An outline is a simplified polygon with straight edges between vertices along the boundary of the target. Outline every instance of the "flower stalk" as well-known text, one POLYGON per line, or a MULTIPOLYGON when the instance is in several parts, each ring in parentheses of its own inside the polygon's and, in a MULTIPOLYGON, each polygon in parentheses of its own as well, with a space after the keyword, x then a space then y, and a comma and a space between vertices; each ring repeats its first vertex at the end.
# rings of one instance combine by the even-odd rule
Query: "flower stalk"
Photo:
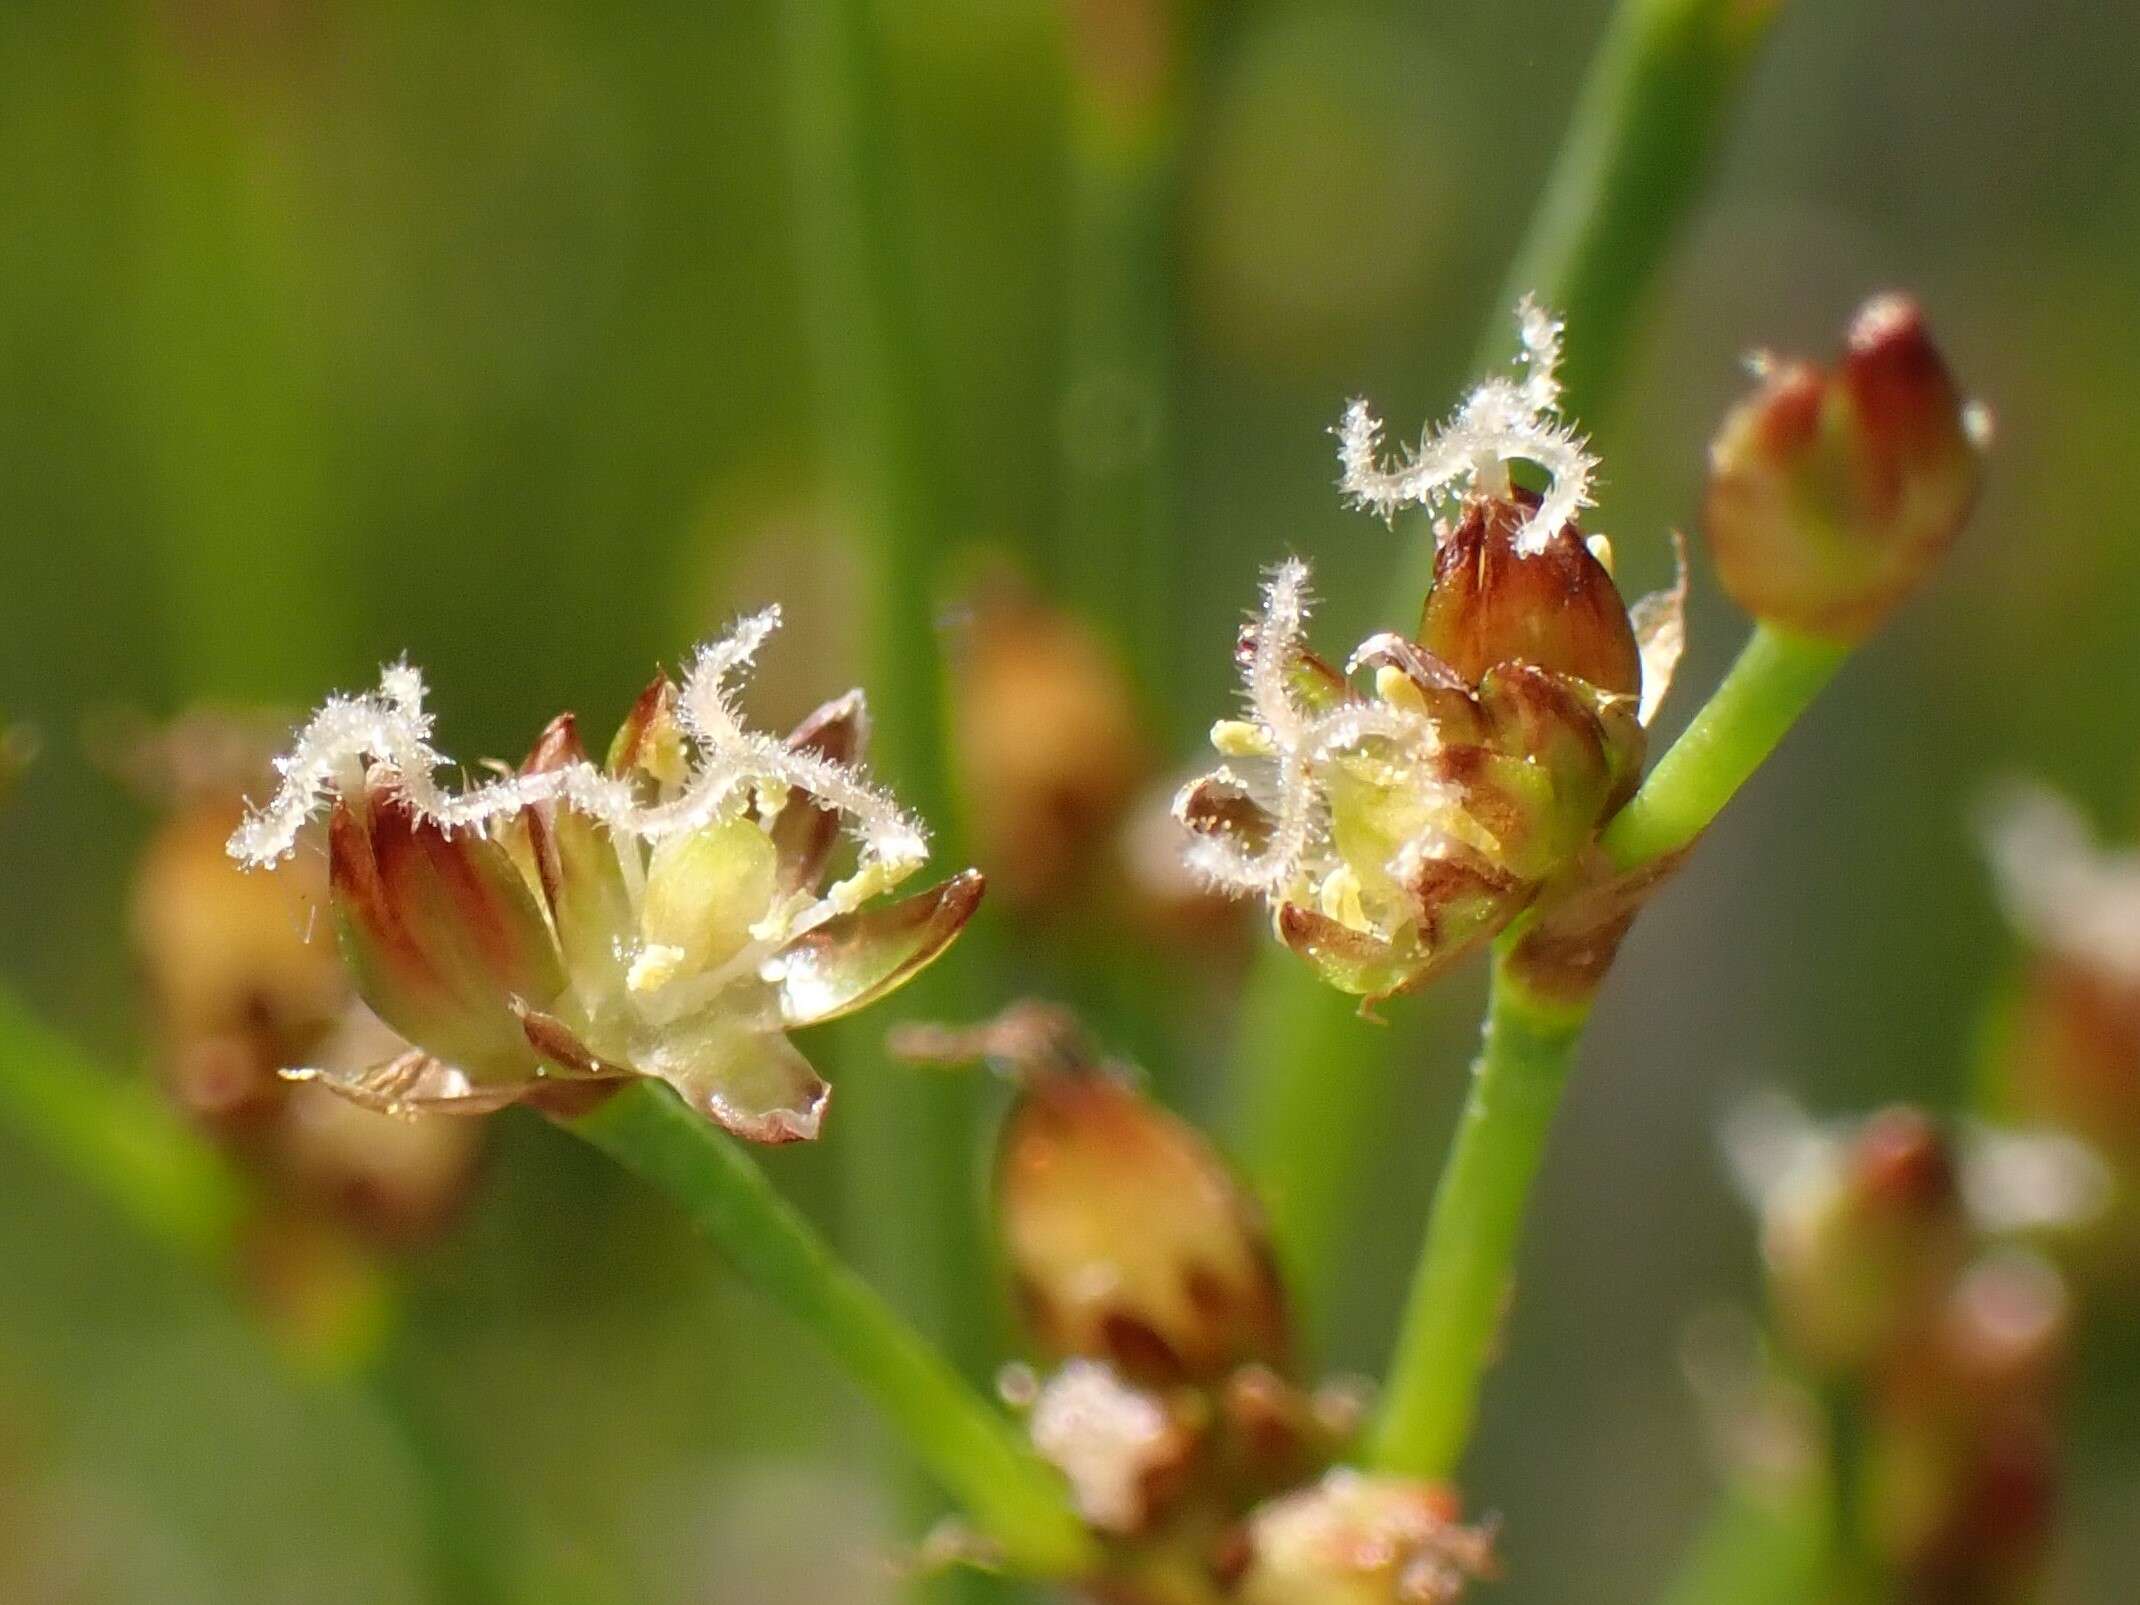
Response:
POLYGON ((1512 1287, 1514 1258, 1526 1207, 1588 1011, 1538 999, 1510 973, 1506 944, 1497 952, 1494 982, 1481 1050, 1453 1149, 1441 1176, 1369 1451, 1379 1471, 1439 1479, 1452 1474, 1470 1435, 1480 1380, 1492 1357, 1512 1287))
MULTIPOLYGON (((1503 309, 1532 292, 1581 332, 1566 357, 1570 416, 1594 415, 1604 402, 1635 327, 1633 312, 1699 196, 1702 180, 1779 4, 1768 0, 1623 0, 1579 98, 1555 167, 1482 336, 1478 372, 1498 361, 1504 335, 1503 309)), ((1291 1147, 1302 1126, 1290 1113, 1312 1102, 1331 1129, 1370 1131, 1395 1053, 1386 1041, 1369 1041, 1342 1003, 1275 951, 1265 956, 1252 976, 1235 1062, 1246 1095, 1240 1121, 1246 1159, 1270 1203, 1274 1234, 1288 1263, 1307 1269, 1341 1263, 1334 1235, 1344 1227, 1355 1171, 1347 1149, 1331 1143, 1310 1154, 1291 1147)), ((1408 607, 1431 578, 1435 546, 1416 528, 1399 564, 1394 594, 1408 607)), ((1301 1285, 1311 1308, 1317 1288, 1301 1285)))
POLYGON ((801 1325, 881 1409, 918 1460, 963 1505, 970 1519, 1014 1570, 1052 1579, 1077 1575, 1089 1565, 1089 1539, 1070 1511, 1060 1479, 1029 1449, 1019 1433, 837 1256, 808 1222, 779 1195, 745 1151, 664 1091, 644 1084, 624 1087, 594 1110, 562 1124, 668 1196, 716 1243, 739 1273, 801 1325))

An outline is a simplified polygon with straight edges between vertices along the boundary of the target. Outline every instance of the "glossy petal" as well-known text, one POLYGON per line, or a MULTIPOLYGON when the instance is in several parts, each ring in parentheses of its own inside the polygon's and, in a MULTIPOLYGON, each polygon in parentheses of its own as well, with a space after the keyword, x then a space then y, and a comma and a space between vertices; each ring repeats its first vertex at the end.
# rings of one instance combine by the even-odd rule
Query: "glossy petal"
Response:
POLYGON ((1640 687, 1640 660, 1623 601, 1610 574, 1590 551, 1572 523, 1553 534, 1534 556, 1520 552, 1517 535, 1533 509, 1525 501, 1474 499, 1441 548, 1420 631, 1420 643, 1475 685, 1497 666, 1518 662, 1583 680, 1605 692, 1633 696, 1640 687))
POLYGON ((931 889, 894 904, 869 907, 836 918, 797 939, 779 954, 777 982, 783 1019, 793 1027, 840 1017, 873 1002, 904 983, 943 952, 978 907, 986 883, 979 872, 968 870, 931 889))
POLYGON ((745 1140, 772 1145, 816 1138, 831 1091, 800 1051, 781 1032, 755 1029, 715 1011, 663 1033, 658 1047, 637 1066, 667 1081, 694 1108, 745 1140))
POLYGON ((1280 906, 1276 922, 1278 934, 1288 947, 1311 964, 1328 984, 1347 994, 1373 1000, 1401 992, 1422 977, 1431 956, 1413 946, 1402 949, 1367 932, 1356 930, 1312 909, 1289 903, 1280 906))

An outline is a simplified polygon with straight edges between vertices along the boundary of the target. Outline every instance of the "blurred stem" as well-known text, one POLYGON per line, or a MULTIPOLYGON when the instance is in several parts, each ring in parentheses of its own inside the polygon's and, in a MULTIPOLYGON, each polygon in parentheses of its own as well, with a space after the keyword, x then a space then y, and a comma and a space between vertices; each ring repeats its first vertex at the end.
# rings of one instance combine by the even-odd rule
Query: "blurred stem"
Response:
POLYGON ((1066 503, 1062 539, 1069 593, 1091 621, 1123 630, 1135 678, 1146 698, 1161 698, 1174 673, 1176 554, 1171 525, 1174 288, 1171 261, 1190 28, 1175 5, 1155 0, 1139 5, 1072 4, 1066 8, 1069 62, 1067 334, 1060 418, 1066 503))
POLYGON ((228 1274, 251 1203, 248 1186, 217 1149, 201 1137, 149 1088, 111 1074, 36 1017, 13 993, 0 988, 0 1115, 59 1167, 145 1235, 190 1264, 221 1277, 228 1274))
MULTIPOLYGON (((49 1027, 9 990, 0 986, 0 1116, 72 1178, 147 1237, 225 1290, 241 1293, 246 1250, 258 1226, 262 1203, 247 1178, 150 1088, 114 1074, 49 1027)), ((475 1511, 498 1512, 496 1499, 475 1497, 487 1485, 469 1471, 452 1442, 407 1386, 401 1333, 388 1331, 390 1292, 378 1286, 352 1291, 358 1308, 371 1310, 353 1347, 342 1330, 308 1331, 301 1319, 270 1326, 257 1300, 240 1297, 238 1303, 294 1378, 308 1386, 353 1385, 395 1434, 418 1487, 428 1572, 439 1605, 497 1605, 518 1597, 508 1580, 505 1517, 479 1518, 475 1511)))
MULTIPOLYGON (((1780 0, 1622 0, 1579 97, 1549 181, 1482 335, 1476 372, 1498 371, 1511 351, 1509 311, 1528 292, 1565 317, 1570 333, 1563 373, 1569 416, 1597 420, 1636 328, 1636 309, 1693 204, 1755 54, 1780 7, 1780 0)), ((1288 1189, 1273 1205, 1283 1242, 1290 1233, 1295 1264, 1316 1267, 1340 1265, 1333 1234, 1343 1226, 1356 1167, 1351 1150, 1331 1143, 1296 1157, 1289 1149, 1303 1131, 1295 1112, 1313 1106, 1349 1133, 1370 1128, 1374 1108, 1387 1093, 1388 1047, 1345 1016, 1295 958, 1274 947, 1258 959, 1246 1014, 1262 1028, 1244 1036, 1238 1051, 1248 1160, 1259 1181, 1288 1189)), ((1394 593, 1399 615, 1413 617, 1432 577, 1434 544, 1423 519, 1410 521, 1394 593)), ((1303 1288, 1312 1306, 1319 1289, 1303 1288)))
POLYGON ((1848 658, 1849 646, 1797 635, 1764 623, 1757 625, 1737 661, 1693 721, 1653 769, 1637 794, 1613 820, 1601 841, 1618 867, 1632 868, 1690 845, 1766 758, 1848 658))
POLYGON ((1515 1254, 1527 1203, 1588 1010, 1545 1003, 1527 993, 1498 952, 1482 1047, 1452 1152, 1439 1180, 1370 1452, 1378 1470, 1438 1480, 1452 1474, 1468 1439, 1482 1377, 1491 1359, 1512 1291, 1515 1254))
POLYGON ((1829 1513, 1827 1492, 1816 1479, 1805 1479, 1785 1489, 1765 1489, 1744 1476, 1726 1490, 1695 1540, 1677 1578, 1660 1598, 1659 1605, 1796 1605, 1823 1598, 1821 1584, 1828 1571, 1829 1513))
MULTIPOLYGON (((968 526, 948 434, 948 413, 928 354, 878 15, 870 0, 783 0, 791 163, 806 325, 814 337, 821 433, 831 465, 861 523, 868 565, 869 689, 878 720, 873 765, 939 834, 939 853, 956 856, 955 802, 947 759, 945 682, 937 627, 942 546, 968 526)), ((988 1264, 973 1187, 978 1088, 967 1078, 906 1073, 876 1062, 841 1088, 852 1197, 851 1231, 869 1271, 972 1376, 991 1359, 993 1308, 978 1268, 988 1264)), ((975 1014, 958 977, 981 958, 970 930, 959 962, 935 968, 902 995, 902 1013, 975 1014)))
POLYGON ((1027 1446, 1021 1434, 837 1257, 806 1220, 777 1191, 739 1144, 692 1112, 664 1088, 641 1082, 624 1088, 592 1112, 565 1125, 665 1194, 717 1243, 737 1271, 801 1325, 884 1412, 909 1448, 1018 1570, 1040 1577, 1068 1577, 1087 1569, 1089 1539, 1070 1510, 1061 1481, 1027 1446))
POLYGON ((337 550, 322 442, 335 437, 323 402, 330 372, 312 266, 321 254, 308 234, 299 119, 286 98, 295 88, 266 74, 256 81, 189 57, 173 29, 146 26, 138 64, 138 351, 136 396, 158 504, 151 534, 160 537, 174 659, 186 694, 271 699, 316 679, 343 636, 338 586, 322 572, 337 550))

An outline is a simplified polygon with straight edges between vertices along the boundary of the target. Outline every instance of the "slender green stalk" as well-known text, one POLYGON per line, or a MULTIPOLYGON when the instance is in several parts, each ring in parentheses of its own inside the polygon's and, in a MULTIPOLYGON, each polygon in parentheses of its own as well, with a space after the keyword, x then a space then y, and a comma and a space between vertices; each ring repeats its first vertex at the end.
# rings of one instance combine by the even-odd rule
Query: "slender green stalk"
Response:
POLYGON ((1736 663, 1684 733, 1658 763, 1638 793, 1608 827, 1602 843, 1617 865, 1627 869, 1690 845, 1774 749, 1785 733, 1838 672, 1851 650, 1845 645, 1797 635, 1763 622, 1757 625, 1736 663))
POLYGON ((0 1117, 145 1235, 195 1265, 221 1276, 229 1271, 241 1230, 252 1206, 249 1187, 227 1161, 148 1088, 110 1074, 40 1020, 10 992, 0 988, 0 1117))
MULTIPOLYGON (((1438 1186, 1372 1452, 1384 1469, 1441 1477, 1453 1471, 1466 1443, 1497 1327, 1513 1278, 1513 1262, 1528 1196, 1589 1006, 1548 1005, 1528 996, 1506 963, 1506 938, 1497 953, 1485 1042, 1452 1154, 1438 1186)), ((1792 635, 1765 624, 1757 626, 1737 664, 1607 831, 1603 842, 1617 864, 1627 869, 1690 845, 1772 750, 1848 657, 1848 647, 1792 635)))
MULTIPOLYGON (((245 1248, 263 1203, 245 1176, 149 1088, 112 1073, 44 1023, 8 989, 0 986, 0 1118, 146 1237, 226 1290, 238 1288, 245 1248)), ((351 1387, 395 1433, 420 1493, 425 1565, 440 1605, 500 1605, 521 1597, 509 1577, 510 1519, 495 1499, 475 1497, 485 1488, 409 1386, 401 1333, 381 1330, 384 1341, 349 1351, 336 1342, 321 1346, 271 1330, 266 1345, 306 1387, 351 1387)))
MULTIPOLYGON (((957 853, 956 813, 946 749, 944 676, 937 631, 941 549, 963 524, 962 493, 947 436, 947 415, 928 355, 877 22, 871 0, 788 0, 784 7, 792 163, 800 226, 799 272, 809 304, 825 443, 866 536, 872 705, 878 720, 872 764, 939 833, 939 852, 957 853)), ((972 1267, 984 1263, 972 1186, 976 1092, 963 1078, 907 1076, 877 1067, 842 1087, 846 1134, 855 1141, 856 1233, 869 1268, 970 1371, 987 1363, 990 1331, 987 1301, 974 1297, 972 1267)), ((969 1014, 954 969, 939 967, 905 992, 902 1010, 969 1014)), ((973 964, 976 933, 968 932, 960 961, 973 964)))
POLYGON ((1171 538, 1171 420, 1174 383, 1174 297, 1170 248, 1178 186, 1188 28, 1157 5, 1145 23, 1153 35, 1124 41, 1091 17, 1071 16, 1068 139, 1067 311, 1061 435, 1065 494, 1062 540, 1068 593, 1090 619, 1120 627, 1142 692, 1153 697, 1170 683, 1175 667, 1177 541, 1171 538))
POLYGON ((1491 1360, 1512 1289, 1514 1257, 1533 1180, 1537 1173, 1587 1011, 1549 1005, 1528 995, 1498 958, 1492 998, 1471 1090, 1452 1151, 1438 1185, 1369 1454, 1379 1470, 1437 1479, 1452 1473, 1470 1434, 1480 1380, 1491 1360))
MULTIPOLYGON (((1500 369, 1509 352, 1509 311, 1528 292, 1565 317, 1570 333, 1564 372, 1570 415, 1596 422, 1638 323, 1634 315, 1698 194, 1756 51, 1779 7, 1778 0, 1622 0, 1575 108, 1551 177, 1482 335, 1477 372, 1500 369)), ((1312 1104, 1352 1129, 1386 1092, 1389 1047, 1368 1048, 1366 1029, 1345 1018, 1292 956, 1275 950, 1260 957, 1246 1014, 1262 1027, 1242 1036, 1236 1081, 1246 1100, 1241 1124, 1251 1169, 1260 1183, 1286 1189, 1276 1207, 1282 1231, 1293 1218, 1293 1255, 1306 1266, 1332 1265, 1355 1167, 1351 1154, 1330 1144, 1295 1156, 1284 1139, 1267 1151, 1259 1134, 1301 1132, 1292 1112, 1312 1104)), ((1410 524, 1393 594, 1399 616, 1413 616, 1432 577, 1434 546, 1421 521, 1410 524)))
POLYGON ((1827 1491, 1816 1478, 1783 1490, 1761 1488, 1744 1479, 1726 1490, 1695 1540, 1678 1576, 1661 1597, 1658 1605, 1801 1605, 1821 1597, 1820 1587, 1829 1569, 1829 1509, 1827 1491))
POLYGON ((670 1197, 718 1243, 736 1270, 804 1327, 880 1407, 912 1451, 1017 1569, 1040 1577, 1068 1577, 1087 1569, 1089 1540, 1068 1506, 1060 1479, 1027 1446, 1012 1424, 971 1387, 835 1254, 734 1141, 688 1110, 666 1090, 648 1083, 628 1086, 593 1112, 566 1123, 568 1127, 670 1197))

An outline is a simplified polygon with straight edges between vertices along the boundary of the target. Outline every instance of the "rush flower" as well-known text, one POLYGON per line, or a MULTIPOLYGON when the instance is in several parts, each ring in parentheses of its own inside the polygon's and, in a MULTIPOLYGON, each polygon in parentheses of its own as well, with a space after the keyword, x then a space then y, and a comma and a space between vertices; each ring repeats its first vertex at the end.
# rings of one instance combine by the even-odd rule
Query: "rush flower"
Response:
POLYGON ((1189 860, 1216 885, 1265 899, 1280 937, 1339 989, 1373 1000, 1418 986, 1506 925, 1579 855, 1640 779, 1647 725, 1668 685, 1683 643, 1683 584, 1626 608, 1615 585, 1602 538, 1586 540, 1572 520, 1586 504, 1595 461, 1557 413, 1560 326, 1528 301, 1520 310, 1525 375, 1484 382, 1447 425, 1394 467, 1379 462, 1380 424, 1356 402, 1339 429, 1344 490, 1360 505, 1388 516, 1407 503, 1450 510, 1436 526, 1437 571, 1416 638, 1385 631, 1363 642, 1340 671, 1305 645, 1309 575, 1298 559, 1279 565, 1240 647, 1247 716, 1215 726, 1212 742, 1227 762, 1177 795, 1176 816, 1198 837, 1189 860), (1514 488, 1507 467, 1516 460, 1544 467, 1552 482, 1542 497, 1514 488))
POLYGON ((971 871, 891 906, 875 900, 908 878, 927 856, 924 830, 853 770, 868 733, 860 692, 826 703, 784 742, 744 728, 730 686, 779 622, 769 609, 702 649, 680 686, 660 676, 638 700, 602 767, 587 760, 570 714, 551 723, 520 770, 456 794, 439 787, 421 677, 405 664, 385 670, 377 693, 328 701, 279 762, 280 794, 231 836, 232 855, 265 867, 290 854, 307 819, 328 807, 330 899, 344 955, 370 1005, 414 1046, 359 1073, 301 1068, 359 1101, 390 1109, 481 1112, 557 1088, 652 1076, 737 1135, 772 1143, 815 1137, 830 1091, 785 1033, 848 1013, 891 991, 943 951, 974 910, 983 884, 971 871), (825 886, 843 822, 857 843, 851 872, 825 886))
POLYGON ((1801 360, 1756 359, 1760 388, 1727 418, 1713 445, 1703 524, 1725 590, 1755 617, 1810 635, 1849 642, 1864 638, 1911 591, 1957 536, 1975 501, 1990 414, 1964 398, 1928 333, 1919 307, 1905 296, 1884 296, 1867 303, 1851 326, 1842 358, 1832 370, 1801 360))
POLYGON ((1320 1483, 1262 1506, 1249 1520, 1248 1563, 1235 1594, 1245 1605, 1448 1605, 1462 1598, 1470 1581, 1492 1573, 1492 1531, 1462 1524, 1454 1494, 1439 1486, 1339 1469, 1328 1474, 1320 1483))

